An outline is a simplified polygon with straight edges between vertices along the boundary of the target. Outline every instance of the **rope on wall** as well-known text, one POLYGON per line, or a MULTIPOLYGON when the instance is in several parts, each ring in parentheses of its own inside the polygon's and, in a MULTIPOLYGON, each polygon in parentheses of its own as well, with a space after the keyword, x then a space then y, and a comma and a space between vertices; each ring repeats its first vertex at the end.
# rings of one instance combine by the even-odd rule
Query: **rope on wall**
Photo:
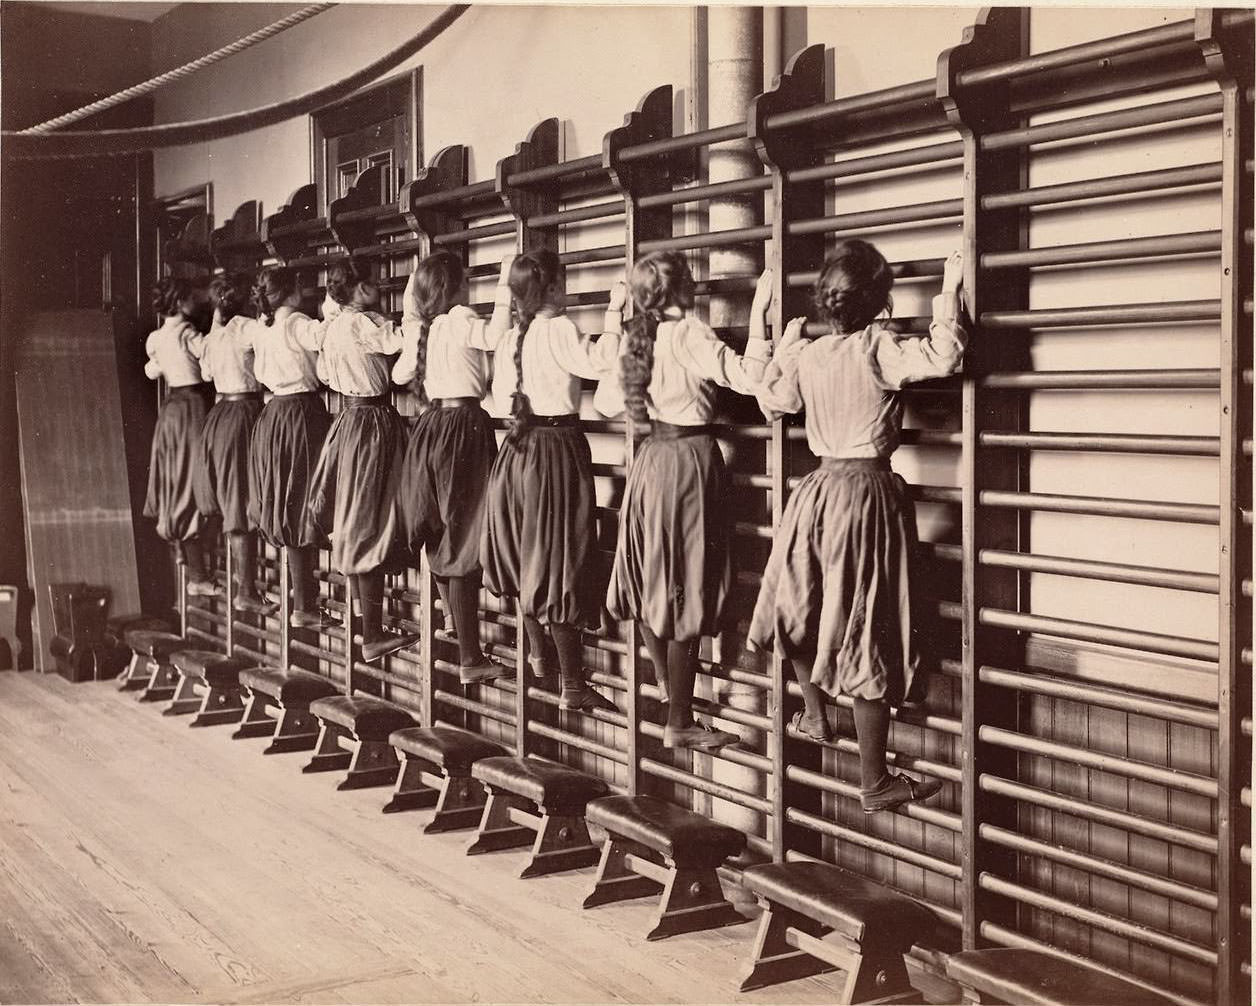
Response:
POLYGON ((333 2, 308 6, 244 37, 195 60, 99 100, 21 131, 26 134, 50 132, 151 92, 199 71, 230 56, 243 51, 334 6, 333 2))
POLYGON ((9 131, 0 132, 4 155, 19 158, 66 157, 76 158, 141 152, 145 150, 198 143, 235 135, 278 123, 313 111, 350 94, 421 50, 470 9, 470 4, 454 4, 447 7, 422 30, 406 42, 348 77, 305 94, 250 110, 189 122, 126 129, 43 133, 38 134, 9 131))

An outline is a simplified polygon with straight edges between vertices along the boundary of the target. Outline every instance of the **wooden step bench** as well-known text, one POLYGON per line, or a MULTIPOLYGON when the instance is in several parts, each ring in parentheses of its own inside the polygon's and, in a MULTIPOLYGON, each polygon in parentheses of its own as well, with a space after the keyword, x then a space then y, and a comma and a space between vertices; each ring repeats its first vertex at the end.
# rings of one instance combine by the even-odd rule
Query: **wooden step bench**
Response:
POLYGON ((399 706, 376 697, 361 695, 337 695, 316 700, 309 705, 310 713, 320 720, 320 731, 314 755, 303 768, 305 773, 348 770, 345 778, 338 784, 337 789, 345 790, 394 785, 400 766, 398 755, 387 739, 396 731, 418 725, 413 716, 399 706))
POLYGON ((992 948, 957 953, 947 958, 947 975, 961 986, 964 1003, 1007 1003, 1028 1006, 1070 1006, 1077 1003, 1098 1004, 1105 1006, 1173 1006, 1173 1001, 1140 984, 1136 984, 1091 966, 1042 951, 1017 948, 992 948))
POLYGON ((478 826, 486 803, 486 795, 481 783, 470 775, 474 763, 484 758, 507 756, 507 751, 503 746, 469 731, 448 727, 416 727, 395 731, 388 739, 401 758, 401 767, 392 799, 382 810, 387 813, 435 806, 435 816, 423 829, 425 833, 436 833, 478 826))
POLYGON ((317 744, 320 725, 309 709, 311 702, 340 694, 338 686, 326 677, 302 670, 263 666, 241 671, 240 682, 246 694, 244 714, 238 728, 232 735, 233 739, 256 737, 272 737, 272 742, 262 753, 271 754, 312 750, 317 744))
POLYGON ((244 657, 229 656, 210 650, 181 650, 172 655, 172 664, 181 676, 175 694, 163 711, 164 715, 180 715, 191 712, 197 713, 189 725, 195 727, 232 723, 241 720, 244 710, 240 678, 241 672, 255 665, 255 661, 244 657))
POLYGON ((661 893, 659 913, 646 940, 656 940, 680 934, 747 922, 725 898, 715 869, 745 850, 746 836, 735 829, 711 821, 695 813, 650 796, 610 796, 588 804, 587 821, 607 831, 593 891, 583 901, 584 909, 661 893))
POLYGON ((476 837, 466 851, 471 855, 532 845, 531 857, 519 876, 522 880, 595 864, 599 853, 589 835, 585 821, 586 805, 609 792, 609 786, 600 778, 535 757, 498 756, 476 760, 471 769, 472 776, 484 786, 487 799, 476 837))
POLYGON ((173 696, 177 682, 177 674, 169 661, 177 650, 193 648, 191 642, 174 633, 156 630, 127 630, 124 636, 126 644, 132 653, 131 661, 119 677, 120 691, 140 690, 139 701, 166 701, 173 696))
POLYGON ((756 865, 744 870, 742 882, 764 908, 754 946, 751 969, 739 988, 743 992, 840 969, 846 973, 838 1003, 911 1003, 923 1001, 909 981, 903 956, 913 945, 932 931, 937 921, 927 908, 870 880, 828 864, 809 862, 756 865))
POLYGON ((128 631, 148 630, 153 631, 172 632, 173 626, 169 620, 158 616, 138 614, 128 614, 107 618, 103 642, 97 656, 96 671, 96 680, 119 679, 133 658, 133 650, 126 644, 125 635, 128 631))

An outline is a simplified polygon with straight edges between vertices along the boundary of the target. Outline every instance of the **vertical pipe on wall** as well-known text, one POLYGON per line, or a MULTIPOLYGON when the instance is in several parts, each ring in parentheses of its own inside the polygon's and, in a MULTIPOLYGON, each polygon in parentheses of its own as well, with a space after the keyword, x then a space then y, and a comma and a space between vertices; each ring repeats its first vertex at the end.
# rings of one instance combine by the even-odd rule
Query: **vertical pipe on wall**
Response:
MULTIPOLYGON (((717 6, 707 9, 707 122, 719 125, 743 120, 752 101, 762 91, 764 27, 762 7, 717 6)), ((708 181, 714 183, 761 176, 763 168, 752 141, 740 140, 712 146, 708 153, 708 181)), ((755 226, 762 221, 762 198, 759 193, 713 198, 709 205, 709 230, 713 232, 755 226)), ((707 262, 709 279, 758 273, 761 267, 761 249, 753 246, 735 245, 711 250, 707 262)), ((743 295, 711 295, 709 302, 709 323, 716 329, 746 325, 749 300, 743 295)), ((710 775, 748 793, 762 793, 763 782, 756 772, 711 758, 710 775)), ((729 687, 727 701, 730 706, 758 711, 763 707, 763 695, 757 690, 734 684, 729 687)), ((747 831, 758 831, 760 815, 728 805, 718 816, 747 831)))

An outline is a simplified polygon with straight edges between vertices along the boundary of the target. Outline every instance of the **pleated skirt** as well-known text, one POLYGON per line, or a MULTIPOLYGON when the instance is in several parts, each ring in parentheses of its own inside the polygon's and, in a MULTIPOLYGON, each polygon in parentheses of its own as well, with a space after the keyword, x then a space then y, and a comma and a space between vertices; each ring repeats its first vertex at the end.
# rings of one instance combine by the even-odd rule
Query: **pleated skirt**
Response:
POLYGON ((250 452, 248 503, 251 523, 272 546, 302 547, 325 544, 325 540, 312 527, 307 517, 308 492, 311 473, 319 457, 331 420, 317 391, 272 397, 263 409, 253 429, 250 452))
POLYGON ((400 539, 397 512, 397 496, 405 439, 405 424, 392 404, 377 398, 348 400, 334 419, 311 478, 307 514, 314 531, 331 539, 331 565, 345 575, 360 574, 397 563, 400 539))
POLYGON ((414 554, 425 547, 433 574, 442 577, 463 577, 480 572, 480 554, 488 480, 498 448, 490 418, 478 403, 446 408, 432 406, 420 416, 410 435, 400 472, 398 504, 403 538, 414 554))
POLYGON ((653 433, 641 444, 628 477, 620 517, 617 545, 606 605, 613 619, 642 621, 657 637, 681 641, 718 633, 732 577, 727 512, 728 482, 723 457, 714 438, 702 428, 675 427, 655 422, 653 433))
POLYGON ((508 437, 496 457, 489 480, 481 560, 485 583, 495 595, 517 597, 521 612, 545 623, 581 624, 598 609, 594 577, 594 489, 590 448, 579 425, 535 425, 520 437, 508 437))
POLYGON ((923 687, 919 641, 923 609, 913 585, 912 566, 917 546, 914 509, 903 481, 889 469, 888 459, 824 459, 821 467, 805 477, 789 501, 762 580, 749 634, 751 644, 769 650, 774 642, 786 657, 815 655, 811 681, 829 693, 894 703, 920 697, 923 687))
POLYGON ((221 516, 224 533, 241 533, 251 530, 248 508, 249 496, 249 457, 253 429, 264 405, 259 393, 245 397, 224 399, 216 403, 209 412, 202 429, 201 442, 203 462, 197 469, 194 486, 198 509, 205 516, 221 516))
POLYGON ((150 452, 150 466, 143 516, 156 519, 157 534, 165 541, 180 542, 194 538, 200 529, 200 517, 193 485, 196 471, 201 467, 201 434, 208 407, 208 387, 202 384, 171 389, 159 411, 150 452))

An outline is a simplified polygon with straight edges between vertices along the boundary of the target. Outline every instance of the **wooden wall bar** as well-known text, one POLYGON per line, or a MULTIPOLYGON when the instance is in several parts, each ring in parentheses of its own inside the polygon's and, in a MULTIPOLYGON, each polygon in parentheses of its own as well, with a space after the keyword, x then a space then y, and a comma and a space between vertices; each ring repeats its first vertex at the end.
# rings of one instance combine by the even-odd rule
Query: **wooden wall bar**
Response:
MULTIPOLYGON (((925 707, 897 709, 890 739, 895 764, 945 781, 939 799, 866 819, 859 809, 849 701, 836 699, 839 739, 821 746, 787 728, 799 694, 778 661, 744 652, 744 634, 763 562, 790 490, 814 464, 796 419, 766 425, 749 402, 721 398, 722 438, 734 477, 738 627, 703 645, 698 707, 744 738, 715 756, 666 752, 648 657, 631 625, 589 627, 584 641, 593 682, 617 700, 621 714, 559 712, 555 693, 528 676, 525 641, 509 605, 484 594, 482 616, 496 654, 518 666, 518 681, 460 687, 436 592, 424 564, 391 580, 392 623, 421 633, 421 645, 376 667, 349 663, 345 635, 316 638, 196 598, 188 611, 194 633, 222 639, 230 623, 235 650, 265 661, 289 661, 394 699, 430 721, 468 726, 513 747, 598 772, 622 792, 656 792, 746 830, 752 859, 825 858, 874 877, 931 905, 942 923, 919 962, 935 968, 937 951, 993 944, 1040 947, 1102 965, 1189 1003, 1242 1001, 1249 995, 1252 498, 1252 13, 1205 10, 1192 20, 1031 55, 1026 10, 986 10, 924 81, 825 102, 825 47, 803 49, 739 122, 675 137, 671 86, 655 88, 605 138, 602 155, 562 161, 560 120, 543 119, 486 181, 470 182, 465 147, 443 148, 391 204, 381 204, 381 178, 370 171, 320 219, 312 185, 250 232, 243 223, 214 243, 223 268, 269 260, 300 267, 313 291, 330 263, 350 251, 379 260, 393 311, 414 257, 444 247, 465 255, 477 308, 487 310, 501 252, 553 247, 567 264, 571 311, 582 331, 596 331, 611 280, 640 253, 655 250, 763 246, 777 285, 772 327, 800 313, 827 248, 847 234, 923 235, 894 265, 907 303, 928 299, 941 275, 941 241, 962 233, 967 303, 976 320, 963 375, 910 389, 902 464, 922 516, 922 549, 936 593, 935 673, 925 707), (1184 255, 1217 262, 1220 299, 1041 307, 1030 293, 1049 270, 1118 262, 1137 267, 1184 255), (1104 429, 1062 433, 1033 423, 1034 395, 1119 392, 1215 394, 1219 436, 1104 429), (1215 367, 1050 369, 1035 365, 1034 340, 1072 329, 1094 338, 1171 323, 1216 327, 1220 360, 1215 367), (1035 462, 1064 453, 1077 458, 1164 456, 1165 472, 1206 464, 1219 480, 1219 505, 1059 491, 1037 480, 1035 462), (1063 555, 1037 529, 1043 519, 1159 522, 1162 534, 1217 533, 1219 573, 1063 555), (1067 618, 1038 602, 1039 577, 1144 588, 1217 601, 1216 638, 1130 627, 1117 611, 1067 618), (1044 207, 1090 212, 1097 199, 1178 199, 1184 191, 1206 193, 1211 216, 1190 233, 1044 245, 1030 239, 1044 207), (1219 139, 1220 161, 1032 185, 1031 168, 1062 142, 1131 148, 1167 130, 1219 139), (763 197, 767 224, 711 234, 688 231, 687 206, 734 192, 763 197), (701 148, 750 137, 765 168, 755 177, 709 186, 698 173, 701 148), (933 196, 903 204, 892 187, 920 178, 933 196), (1087 110, 1098 99, 1125 99, 1127 107, 1087 110), (886 192, 881 208, 868 209, 867 192, 886 192)), ((608 563, 634 438, 630 422, 597 418, 586 400, 586 429, 595 455, 600 546, 608 563)), ((699 295, 750 296, 755 276, 699 282, 699 295)), ((323 573, 330 607, 345 611, 342 577, 323 573)), ((277 556, 269 556, 265 587, 287 593, 277 556)), ((897 317, 900 331, 924 331, 928 317, 897 317)), ((409 392, 397 392, 399 410, 415 412, 409 392)), ((738 346, 745 329, 720 332, 738 346)))

